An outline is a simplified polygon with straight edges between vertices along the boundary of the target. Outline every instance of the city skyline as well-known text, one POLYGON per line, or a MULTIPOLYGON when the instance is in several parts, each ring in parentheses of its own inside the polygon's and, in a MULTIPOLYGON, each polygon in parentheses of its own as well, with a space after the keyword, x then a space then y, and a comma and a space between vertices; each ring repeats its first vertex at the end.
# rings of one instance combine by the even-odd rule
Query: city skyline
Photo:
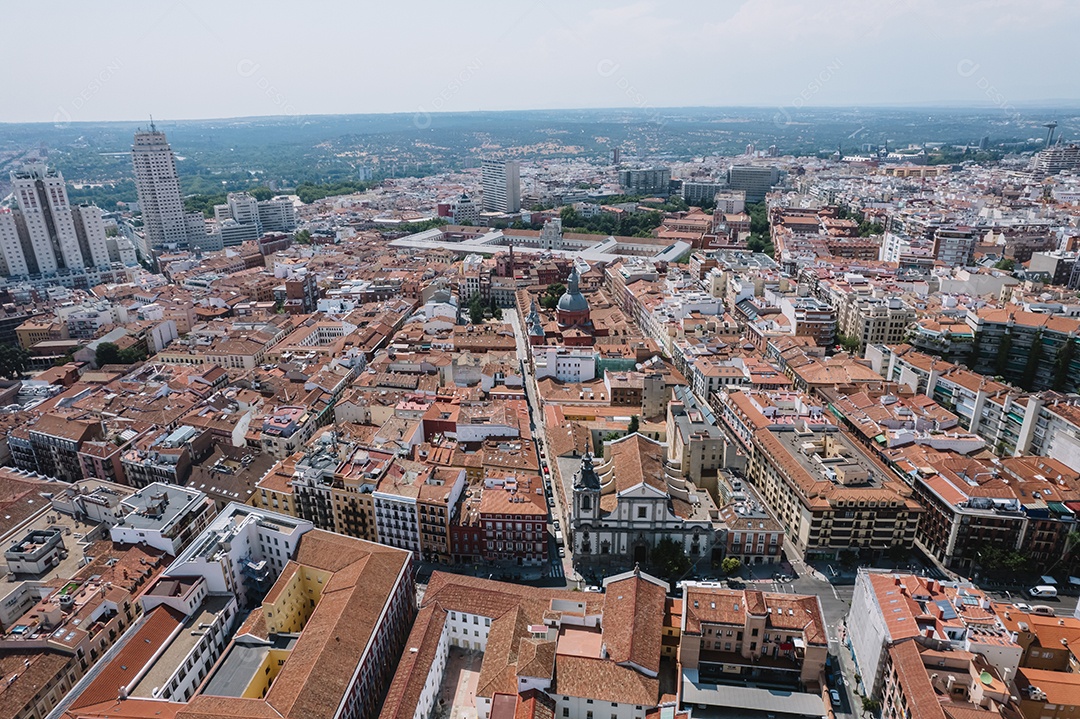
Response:
MULTIPOLYGON (((351 23, 351 8, 291 15, 285 24, 273 4, 260 7, 259 14, 193 0, 147 11, 116 3, 116 17, 131 18, 125 44, 100 43, 107 26, 94 10, 74 5, 50 19, 52 52, 41 58, 32 33, 12 37, 13 56, 39 55, 43 73, 17 74, 8 80, 0 122, 58 122, 137 120, 152 114, 170 120, 285 115, 413 113, 420 117, 445 112, 580 108, 765 107, 935 106, 1012 108, 1080 99, 1080 80, 1057 69, 1067 66, 1068 31, 1080 17, 1080 8, 1055 0, 1036 2, 962 2, 943 7, 922 0, 862 3, 838 0, 806 6, 784 0, 670 7, 653 2, 604 2, 584 8, 564 2, 531 4, 491 15, 479 2, 447 12, 435 6, 384 7, 351 23), (410 37, 483 37, 483 43, 433 42, 439 53, 401 51, 399 32, 356 33, 357 28, 407 29, 410 37), (991 52, 988 48, 1005 43, 1018 47, 1039 46, 1040 53, 991 52), (248 29, 226 36, 219 29, 240 23, 248 29), (304 49, 317 39, 318 53, 304 49), (47 87, 36 79, 50 76, 47 87)), ((12 24, 32 27, 44 20, 33 5, 13 10, 12 24)))

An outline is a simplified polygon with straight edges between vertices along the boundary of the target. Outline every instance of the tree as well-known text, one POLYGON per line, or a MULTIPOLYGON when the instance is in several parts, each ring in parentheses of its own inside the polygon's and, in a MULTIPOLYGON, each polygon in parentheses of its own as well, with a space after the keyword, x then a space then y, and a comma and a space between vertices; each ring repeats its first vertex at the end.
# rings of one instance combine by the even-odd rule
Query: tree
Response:
POLYGON ((638 415, 633 415, 628 423, 627 434, 632 434, 638 432, 640 424, 638 415))
POLYGON ((862 697, 862 709, 864 713, 874 714, 877 713, 881 706, 879 701, 870 697, 862 697))
POLYGON ((118 358, 119 364, 133 364, 147 360, 147 351, 141 347, 137 346, 133 346, 119 351, 118 358))
POLYGON ((601 440, 599 446, 599 454, 602 458, 604 454, 604 449, 606 445, 606 442, 613 441, 625 436, 623 433, 617 431, 613 431, 607 433, 601 437, 601 440))
POLYGON ((559 299, 566 290, 565 286, 561 283, 553 283, 548 286, 546 291, 540 296, 539 301, 540 305, 547 309, 553 309, 557 306, 559 299))
POLYGON ((738 572, 741 567, 741 560, 737 557, 730 556, 723 559, 721 566, 722 571, 727 575, 732 575, 738 572))
POLYGON ((485 313, 485 307, 481 295, 478 293, 473 295, 470 300, 468 308, 470 320, 471 324, 480 324, 484 321, 485 313))
POLYGON ((95 362, 98 367, 114 364, 128 365, 143 361, 147 358, 147 351, 138 345, 120 350, 116 344, 109 342, 98 343, 95 353, 95 362))
POLYGON ((690 561, 686 555, 681 544, 671 538, 664 538, 657 542, 650 554, 651 564, 656 571, 665 579, 676 579, 682 576, 690 567, 690 561))
POLYGON ((861 347, 861 341, 856 337, 851 337, 841 334, 837 334, 836 339, 837 343, 844 351, 854 355, 858 353, 861 347))
POLYGON ((1007 258, 1003 258, 996 263, 995 262, 994 268, 1008 272, 1012 272, 1015 268, 1015 261, 1011 259, 1007 258))
POLYGON ((311 244, 312 238, 310 231, 306 229, 303 229, 295 233, 294 239, 297 244, 307 245, 311 244))
POLYGON ((102 342, 97 345, 95 352, 95 364, 99 367, 112 364, 120 364, 120 351, 117 345, 111 342, 102 342))
POLYGON ((10 379, 18 379, 26 371, 29 366, 30 356, 28 351, 17 345, 5 344, 0 346, 0 376, 10 379))

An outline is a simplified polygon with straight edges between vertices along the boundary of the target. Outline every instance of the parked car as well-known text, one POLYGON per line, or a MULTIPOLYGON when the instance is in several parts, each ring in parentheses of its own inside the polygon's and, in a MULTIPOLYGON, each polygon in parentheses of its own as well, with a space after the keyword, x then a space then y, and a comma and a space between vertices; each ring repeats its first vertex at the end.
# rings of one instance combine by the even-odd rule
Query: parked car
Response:
POLYGON ((841 703, 840 695, 837 689, 833 689, 829 691, 831 701, 834 707, 839 707, 841 703))
POLYGON ((561 559, 565 557, 565 549, 563 546, 559 546, 558 549, 558 555, 561 559))
POLYGON ((1025 612, 1031 612, 1031 606, 1025 603, 1021 602, 1015 602, 1013 605, 1017 610, 1025 612))
POLYGON ((592 585, 584 588, 583 592, 590 593, 602 593, 603 589, 598 586, 592 585))
POLYGON ((560 521, 557 519, 552 520, 552 525, 555 530, 559 530, 561 529, 560 525, 560 521))

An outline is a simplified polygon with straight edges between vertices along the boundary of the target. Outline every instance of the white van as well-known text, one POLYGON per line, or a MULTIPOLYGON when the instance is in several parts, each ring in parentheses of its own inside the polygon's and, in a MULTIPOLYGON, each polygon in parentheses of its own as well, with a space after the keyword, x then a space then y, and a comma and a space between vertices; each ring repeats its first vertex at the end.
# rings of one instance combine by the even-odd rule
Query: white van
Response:
POLYGON ((1058 593, 1055 587, 1048 585, 1038 585, 1040 586, 1033 587, 1028 590, 1028 594, 1033 597, 1057 597, 1058 593))
POLYGON ((1046 605, 1033 605, 1031 608, 1031 613, 1039 615, 1048 616, 1055 616, 1055 611, 1050 607, 1046 605))

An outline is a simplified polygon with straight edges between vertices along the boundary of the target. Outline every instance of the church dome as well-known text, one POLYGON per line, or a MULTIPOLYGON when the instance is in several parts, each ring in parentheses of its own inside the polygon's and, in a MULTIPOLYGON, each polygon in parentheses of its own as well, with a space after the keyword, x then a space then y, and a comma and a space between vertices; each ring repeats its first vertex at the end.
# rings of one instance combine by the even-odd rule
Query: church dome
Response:
POLYGON ((566 312, 582 312, 590 310, 587 300, 579 291, 572 294, 568 290, 559 298, 557 309, 566 312))
POLYGON ((558 301, 557 308, 559 311, 576 313, 589 311, 589 303, 579 289, 579 275, 576 265, 571 271, 567 281, 567 289, 558 301))

